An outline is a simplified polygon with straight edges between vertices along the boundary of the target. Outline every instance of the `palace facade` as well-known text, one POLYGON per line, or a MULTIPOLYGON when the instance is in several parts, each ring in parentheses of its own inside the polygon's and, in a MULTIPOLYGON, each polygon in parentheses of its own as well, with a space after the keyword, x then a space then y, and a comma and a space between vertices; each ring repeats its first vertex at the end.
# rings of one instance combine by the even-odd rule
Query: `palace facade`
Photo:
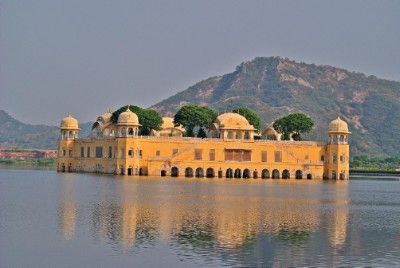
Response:
POLYGON ((226 113, 219 115, 209 129, 207 138, 183 137, 184 128, 174 126, 172 118, 163 118, 164 122, 161 131, 153 131, 151 136, 138 136, 140 124, 137 115, 128 109, 119 115, 117 123, 112 123, 110 111, 100 116, 93 125, 92 133, 88 137, 78 138, 79 127, 78 121, 70 115, 62 120, 60 126, 59 154, 57 171, 62 172, 84 172, 129 175, 169 176, 182 177, 238 178, 309 179, 334 179, 349 180, 349 152, 348 137, 349 133, 347 123, 338 117, 329 124, 327 136, 329 142, 323 143, 312 141, 282 141, 279 134, 270 126, 265 129, 261 139, 257 139, 256 129, 242 116, 235 113, 226 113))

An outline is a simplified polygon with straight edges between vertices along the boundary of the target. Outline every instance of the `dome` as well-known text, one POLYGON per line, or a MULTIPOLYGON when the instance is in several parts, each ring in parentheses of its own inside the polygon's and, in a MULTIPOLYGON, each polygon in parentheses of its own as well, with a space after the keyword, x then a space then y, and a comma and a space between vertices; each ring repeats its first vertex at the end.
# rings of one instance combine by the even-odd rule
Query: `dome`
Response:
POLYGON ((218 116, 215 121, 215 124, 219 125, 219 128, 230 129, 253 129, 255 128, 251 125, 249 123, 245 117, 239 114, 235 113, 225 113, 218 116))
POLYGON ((68 116, 61 120, 60 127, 60 129, 75 129, 73 130, 79 129, 78 124, 78 120, 74 118, 69 114, 68 115, 68 116))
POLYGON ((162 123, 161 129, 174 129, 172 128, 179 129, 181 131, 185 131, 185 129, 180 125, 176 127, 175 126, 173 122, 174 119, 170 117, 164 117, 162 118, 163 120, 163 125, 162 123))
POLYGON ((162 118, 163 122, 161 129, 162 127, 162 129, 169 128, 174 128, 173 118, 169 117, 164 117, 162 118))
POLYGON ((110 109, 109 111, 108 111, 97 118, 97 122, 100 122, 104 124, 108 123, 111 119, 112 113, 110 109))
POLYGON ((139 122, 138 117, 136 114, 129 110, 129 106, 126 111, 121 113, 118 117, 117 125, 139 125, 139 122))
POLYGON ((341 119, 339 116, 338 118, 330 122, 329 127, 329 132, 336 132, 347 133, 351 133, 348 130, 348 126, 346 122, 342 120, 341 119))

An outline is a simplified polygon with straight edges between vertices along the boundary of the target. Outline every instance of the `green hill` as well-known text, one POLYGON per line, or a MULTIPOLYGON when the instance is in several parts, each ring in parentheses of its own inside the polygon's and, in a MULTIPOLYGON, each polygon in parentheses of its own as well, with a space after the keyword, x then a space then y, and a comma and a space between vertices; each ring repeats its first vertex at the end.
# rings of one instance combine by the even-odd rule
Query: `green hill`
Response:
POLYGON ((278 57, 256 58, 251 61, 240 64, 234 72, 222 76, 214 77, 204 80, 173 96, 151 107, 166 115, 172 115, 183 105, 190 103, 208 106, 221 113, 240 106, 246 106, 256 111, 260 116, 266 125, 281 116, 296 112, 302 112, 310 116, 315 122, 314 130, 305 138, 325 141, 328 123, 339 115, 349 123, 349 128, 353 133, 351 137, 351 151, 353 155, 364 153, 373 156, 400 157, 400 145, 395 138, 400 132, 400 82, 386 80, 329 66, 300 63, 278 57))
MULTIPOLYGON (((23 123, 15 119, 4 111, 0 109, 0 148, 23 148, 46 149, 57 149, 57 146, 59 134, 59 130, 57 126, 34 125, 23 123)), ((88 123, 80 124, 79 127, 81 128, 80 135, 85 136, 89 134, 92 123, 88 123)))

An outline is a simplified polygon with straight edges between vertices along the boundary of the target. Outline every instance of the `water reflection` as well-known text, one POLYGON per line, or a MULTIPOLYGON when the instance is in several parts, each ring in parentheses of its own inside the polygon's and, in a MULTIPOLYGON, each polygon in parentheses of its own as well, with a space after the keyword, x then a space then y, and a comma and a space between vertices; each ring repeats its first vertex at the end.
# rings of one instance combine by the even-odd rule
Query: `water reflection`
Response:
MULTIPOLYGON (((121 251, 133 251, 137 248, 153 247, 159 243, 167 244, 181 256, 188 257, 195 255, 221 259, 229 262, 236 259, 240 263, 278 263, 290 266, 304 264, 311 255, 309 250, 314 250, 314 254, 321 250, 317 248, 318 241, 328 239, 331 248, 327 251, 340 251, 346 244, 349 207, 348 186, 346 182, 333 184, 330 188, 320 182, 300 182, 252 181, 218 180, 144 179, 122 179, 112 184, 110 190, 96 195, 90 208, 90 219, 94 238, 102 242, 117 245, 121 251), (296 253, 296 259, 291 258, 296 253)), ((59 225, 65 239, 72 239, 75 232, 78 209, 73 180, 63 180, 61 197, 59 207, 59 225)))
POLYGON ((62 185, 61 190, 62 188, 60 195, 62 202, 60 202, 58 209, 58 213, 59 231, 62 233, 65 240, 70 240, 74 237, 76 225, 77 208, 75 182, 74 178, 69 178, 71 179, 61 181, 62 185))

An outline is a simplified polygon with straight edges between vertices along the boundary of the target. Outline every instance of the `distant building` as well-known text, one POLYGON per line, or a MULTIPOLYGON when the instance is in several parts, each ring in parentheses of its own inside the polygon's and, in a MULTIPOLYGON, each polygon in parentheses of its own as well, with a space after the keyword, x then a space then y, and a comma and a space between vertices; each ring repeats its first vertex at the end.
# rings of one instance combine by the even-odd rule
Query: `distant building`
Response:
POLYGON ((327 144, 313 141, 281 141, 278 133, 270 126, 263 132, 265 139, 253 139, 256 135, 254 127, 241 115, 234 113, 222 113, 209 128, 209 138, 191 138, 183 137, 184 129, 173 125, 172 118, 164 118, 164 123, 161 131, 154 131, 152 136, 138 136, 140 124, 137 115, 128 110, 121 113, 116 124, 111 121, 111 111, 101 115, 94 124, 92 135, 82 138, 78 138, 79 127, 76 119, 69 115, 61 121, 60 128, 58 171, 63 172, 92 172, 113 174, 130 175, 170 176, 189 177, 248 178, 317 179, 338 179, 347 180, 349 176, 349 152, 348 137, 349 133, 347 123, 338 117, 329 124, 328 139, 327 144))
POLYGON ((55 158, 59 155, 58 154, 57 150, 35 150, 37 149, 31 150, 17 150, 19 151, 7 149, 0 149, 0 158, 5 159, 36 159, 51 158, 55 158))

